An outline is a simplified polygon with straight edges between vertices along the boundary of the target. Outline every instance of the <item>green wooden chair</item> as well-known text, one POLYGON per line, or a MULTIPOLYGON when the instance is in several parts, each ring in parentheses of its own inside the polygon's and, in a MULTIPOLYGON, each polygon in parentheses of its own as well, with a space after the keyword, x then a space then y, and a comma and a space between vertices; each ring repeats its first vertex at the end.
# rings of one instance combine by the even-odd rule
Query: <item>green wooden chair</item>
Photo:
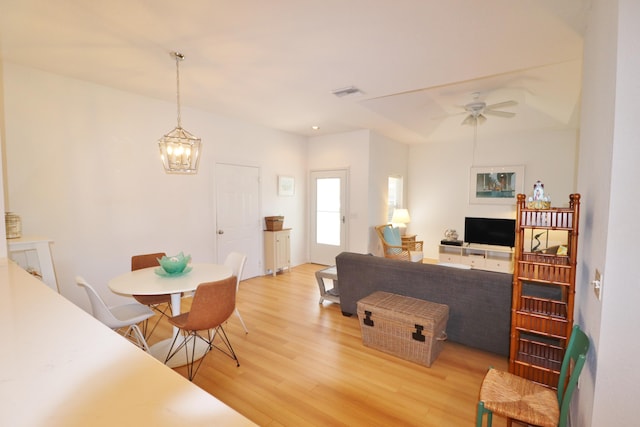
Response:
POLYGON ((491 368, 486 375, 481 386, 477 412, 476 427, 482 427, 484 415, 487 414, 487 427, 491 426, 493 413, 510 419, 544 427, 566 427, 568 415, 572 395, 577 385, 578 379, 585 362, 590 343, 588 337, 575 324, 570 338, 561 367, 557 391, 548 388, 518 376, 491 368))

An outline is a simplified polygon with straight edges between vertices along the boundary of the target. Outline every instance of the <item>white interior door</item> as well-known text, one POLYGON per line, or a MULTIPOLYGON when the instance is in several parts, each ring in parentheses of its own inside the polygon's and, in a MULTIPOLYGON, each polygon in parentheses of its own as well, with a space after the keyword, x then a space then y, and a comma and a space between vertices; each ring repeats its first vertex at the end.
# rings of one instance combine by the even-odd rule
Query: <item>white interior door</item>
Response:
POLYGON ((326 265, 334 265, 336 256, 340 253, 347 250, 346 238, 347 234, 346 228, 347 208, 347 170, 333 170, 331 171, 312 171, 310 178, 311 217, 310 222, 310 256, 311 262, 326 265))
POLYGON ((222 263, 230 252, 234 251, 246 254, 247 259, 242 278, 245 279, 261 275, 261 238, 262 228, 259 205, 259 169, 255 167, 226 164, 218 163, 216 167, 216 198, 217 262, 222 263))

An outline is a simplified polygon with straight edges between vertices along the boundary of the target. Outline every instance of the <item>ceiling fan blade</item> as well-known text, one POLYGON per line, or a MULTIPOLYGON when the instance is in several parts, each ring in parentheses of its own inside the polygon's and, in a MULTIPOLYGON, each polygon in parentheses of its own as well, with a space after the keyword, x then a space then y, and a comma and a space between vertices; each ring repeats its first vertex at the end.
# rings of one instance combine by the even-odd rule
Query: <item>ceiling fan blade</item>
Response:
POLYGON ((470 114, 461 122, 461 125, 472 125, 476 124, 476 120, 477 120, 474 116, 470 114))
POLYGON ((488 109, 484 111, 484 114, 492 115, 506 118, 510 118, 514 117, 517 113, 488 109))
POLYGON ((454 113, 440 114, 442 115, 432 116, 431 115, 430 120, 443 120, 454 116, 458 116, 464 114, 469 114, 465 111, 461 111, 461 112, 454 113))
POLYGON ((486 109, 502 108, 514 106, 518 105, 518 102, 513 100, 508 100, 510 101, 506 101, 493 104, 489 105, 486 106, 486 109))

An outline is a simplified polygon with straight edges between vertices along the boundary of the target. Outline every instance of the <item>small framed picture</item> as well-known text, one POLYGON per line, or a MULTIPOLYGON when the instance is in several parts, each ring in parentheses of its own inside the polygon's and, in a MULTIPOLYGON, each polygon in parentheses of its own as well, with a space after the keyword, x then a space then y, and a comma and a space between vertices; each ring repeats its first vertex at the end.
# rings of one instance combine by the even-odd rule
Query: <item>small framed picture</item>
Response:
POLYGON ((470 203, 481 204, 515 204, 517 194, 523 192, 524 186, 524 166, 498 166, 494 167, 472 167, 470 173, 470 203))
POLYGON ((286 176, 278 175, 278 196, 294 196, 295 192, 295 182, 294 177, 290 176, 286 176))

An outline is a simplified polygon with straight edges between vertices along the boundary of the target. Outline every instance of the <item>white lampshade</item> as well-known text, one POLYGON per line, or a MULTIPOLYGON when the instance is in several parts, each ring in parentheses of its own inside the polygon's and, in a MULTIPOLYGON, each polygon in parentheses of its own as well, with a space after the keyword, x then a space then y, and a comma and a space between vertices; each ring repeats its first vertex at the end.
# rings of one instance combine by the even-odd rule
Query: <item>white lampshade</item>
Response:
POLYGON ((411 219, 407 209, 400 209, 396 208, 393 213, 391 221, 394 224, 405 224, 410 223, 411 219))

